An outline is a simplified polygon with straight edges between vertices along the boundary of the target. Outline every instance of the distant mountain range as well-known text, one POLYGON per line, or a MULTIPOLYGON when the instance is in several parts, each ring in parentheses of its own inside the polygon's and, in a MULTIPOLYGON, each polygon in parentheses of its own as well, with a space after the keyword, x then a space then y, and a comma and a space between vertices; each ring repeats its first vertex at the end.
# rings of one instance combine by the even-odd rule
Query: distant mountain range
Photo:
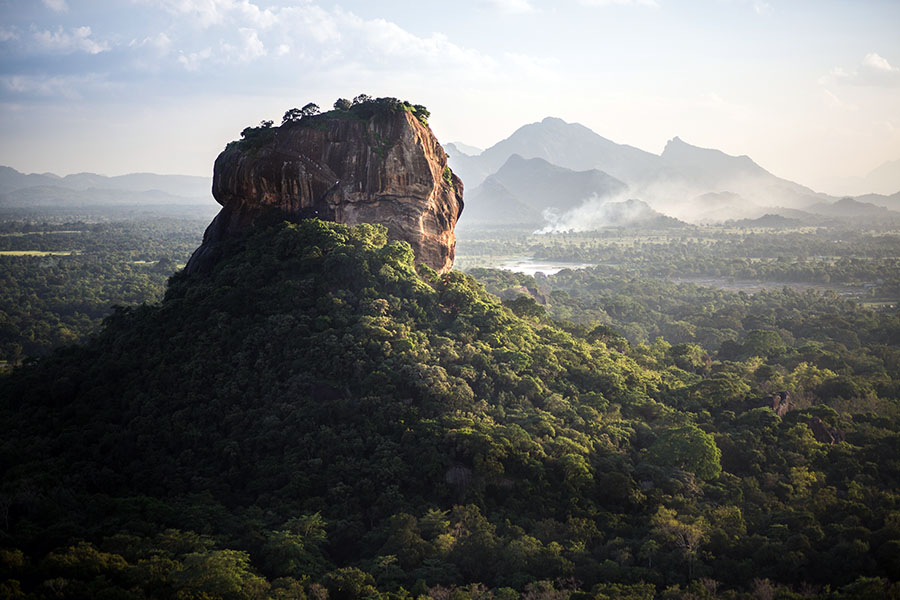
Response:
POLYGON ((460 142, 451 142, 443 146, 448 153, 461 154, 472 156, 480 154, 483 150, 483 149, 460 142))
POLYGON ((892 196, 871 195, 854 200, 852 205, 804 186, 769 173, 747 156, 732 156, 718 150, 696 147, 676 137, 669 142, 660 156, 609 140, 583 126, 552 117, 521 127, 509 137, 480 152, 457 142, 445 146, 452 168, 466 186, 466 208, 460 225, 529 224, 543 218, 544 224, 574 222, 564 213, 578 210, 578 223, 608 221, 603 215, 592 219, 589 209, 637 198, 656 211, 691 222, 719 222, 738 219, 754 219, 770 214, 812 223, 835 218, 900 218, 900 192, 892 196))
POLYGON ((467 217, 472 221, 513 222, 538 226, 545 222, 544 212, 561 214, 576 208, 586 198, 614 196, 625 192, 627 185, 607 174, 595 169, 576 171, 552 164, 541 158, 526 159, 513 153, 496 173, 490 175, 468 195, 466 202, 467 217))
POLYGON ((890 195, 900 188, 900 159, 888 161, 877 167, 863 177, 835 177, 830 180, 829 187, 841 194, 855 196, 861 194, 867 194, 890 195))
MULTIPOLYGON (((575 228, 653 224, 668 226, 678 222, 709 223, 743 220, 749 223, 766 215, 775 215, 807 225, 839 220, 900 221, 900 190, 890 195, 873 193, 845 199, 816 192, 807 187, 771 174, 746 156, 732 156, 718 150, 696 147, 676 137, 669 141, 660 156, 604 138, 582 125, 551 117, 520 127, 509 137, 484 150, 455 141, 444 146, 453 170, 466 184, 465 205, 460 227, 510 226, 558 229, 569 224, 575 228), (623 220, 610 212, 617 203, 635 217, 623 220), (637 199, 654 213, 633 210, 636 205, 620 204, 637 199), (671 222, 658 219, 666 216, 675 218, 671 222)), ((217 208, 211 196, 211 177, 138 173, 109 177, 92 173, 80 173, 62 177, 51 173, 27 174, 0 165, 0 207, 17 208, 51 207, 201 205, 217 208)), ((900 160, 882 165, 865 178, 876 189, 900 189, 900 160)))
POLYGON ((81 173, 61 177, 52 173, 36 174, 25 174, 7 166, 0 166, 0 206, 12 207, 88 206, 134 204, 203 204, 213 202, 211 191, 211 178, 180 175, 163 175, 148 173, 137 173, 111 177, 90 173, 81 173))
POLYGON ((517 154, 524 158, 540 158, 552 164, 576 171, 601 170, 613 177, 624 181, 643 176, 652 171, 659 157, 634 147, 617 144, 598 135, 583 125, 567 123, 561 119, 548 117, 542 121, 521 127, 510 136, 475 156, 451 153, 451 167, 467 186, 477 186, 491 174, 497 171, 512 155, 517 154))

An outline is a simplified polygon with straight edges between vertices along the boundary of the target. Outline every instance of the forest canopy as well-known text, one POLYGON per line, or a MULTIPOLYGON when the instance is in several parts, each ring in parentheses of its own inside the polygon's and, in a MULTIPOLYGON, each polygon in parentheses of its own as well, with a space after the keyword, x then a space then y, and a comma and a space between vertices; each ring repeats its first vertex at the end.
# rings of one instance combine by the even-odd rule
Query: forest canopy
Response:
MULTIPOLYGON (((891 597, 900 569, 898 371, 896 340, 865 339, 865 360, 852 361, 828 341, 798 347, 758 320, 731 356, 689 343, 631 343, 609 326, 556 322, 532 301, 502 302, 471 276, 453 271, 441 276, 416 264, 408 244, 388 240, 384 227, 308 221, 270 226, 228 243, 223 259, 208 276, 173 275, 161 302, 117 309, 94 339, 26 364, 0 380, 0 417, 12 427, 0 447, 4 523, 0 567, 4 594, 37 597, 385 598, 750 597, 891 597)), ((871 315, 883 327, 895 327, 894 317, 871 315)))

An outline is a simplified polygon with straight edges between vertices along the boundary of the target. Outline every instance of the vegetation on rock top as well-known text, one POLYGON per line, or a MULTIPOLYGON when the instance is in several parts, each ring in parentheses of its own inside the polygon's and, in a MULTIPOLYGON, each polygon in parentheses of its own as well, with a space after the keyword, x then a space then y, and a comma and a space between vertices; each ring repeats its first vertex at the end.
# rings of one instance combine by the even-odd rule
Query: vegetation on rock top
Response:
MULTIPOLYGON (((373 98, 365 94, 359 94, 352 101, 340 98, 336 101, 332 110, 322 113, 318 105, 309 103, 300 108, 293 108, 286 111, 282 119, 282 127, 289 126, 317 127, 326 119, 337 118, 341 119, 368 120, 374 117, 402 112, 412 113, 423 125, 427 126, 430 113, 425 106, 414 104, 391 97, 373 98)), ((225 148, 239 148, 245 150, 252 150, 261 147, 273 139, 278 128, 273 126, 275 121, 265 120, 255 127, 250 126, 241 131, 241 140, 231 141, 225 148)))

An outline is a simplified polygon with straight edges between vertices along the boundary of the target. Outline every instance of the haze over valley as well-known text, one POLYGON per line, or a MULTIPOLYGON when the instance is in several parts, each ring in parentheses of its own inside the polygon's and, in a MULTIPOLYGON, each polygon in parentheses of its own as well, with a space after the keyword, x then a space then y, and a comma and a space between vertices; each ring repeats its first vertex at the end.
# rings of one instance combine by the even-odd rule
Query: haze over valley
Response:
MULTIPOLYGON (((669 141, 660 156, 611 141, 581 125, 550 117, 517 129, 512 135, 483 151, 466 153, 453 143, 446 145, 452 167, 467 186, 468 224, 485 225, 516 221, 548 231, 580 231, 645 222, 663 215, 694 223, 719 223, 729 220, 755 219, 768 215, 777 215, 807 224, 819 224, 830 218, 900 218, 900 186, 892 195, 868 194, 852 200, 827 195, 773 175, 745 156, 730 156, 718 150, 695 147, 677 137, 669 141)), ((900 180, 900 162, 894 164, 892 176, 900 180)))

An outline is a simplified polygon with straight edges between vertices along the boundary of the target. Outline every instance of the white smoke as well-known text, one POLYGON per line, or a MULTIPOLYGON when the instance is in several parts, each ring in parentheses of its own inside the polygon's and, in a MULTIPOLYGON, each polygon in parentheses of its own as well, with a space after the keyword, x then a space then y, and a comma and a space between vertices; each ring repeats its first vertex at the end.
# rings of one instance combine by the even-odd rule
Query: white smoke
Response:
POLYGON ((542 215, 547 223, 545 227, 535 233, 553 233, 578 232, 597 230, 607 227, 626 226, 642 219, 652 216, 648 206, 642 202, 635 200, 626 192, 612 196, 599 196, 595 195, 587 199, 578 206, 560 215, 551 209, 545 210, 542 215))
POLYGON ((751 178, 731 178, 719 188, 684 180, 683 178, 670 178, 632 187, 616 195, 592 196, 573 209, 561 214, 554 211, 544 211, 543 215, 546 225, 537 233, 584 232, 610 227, 628 226, 638 220, 654 216, 648 211, 648 207, 664 215, 695 224, 721 223, 728 220, 757 218, 767 214, 780 214, 792 218, 808 206, 828 199, 788 182, 780 185, 751 178))

